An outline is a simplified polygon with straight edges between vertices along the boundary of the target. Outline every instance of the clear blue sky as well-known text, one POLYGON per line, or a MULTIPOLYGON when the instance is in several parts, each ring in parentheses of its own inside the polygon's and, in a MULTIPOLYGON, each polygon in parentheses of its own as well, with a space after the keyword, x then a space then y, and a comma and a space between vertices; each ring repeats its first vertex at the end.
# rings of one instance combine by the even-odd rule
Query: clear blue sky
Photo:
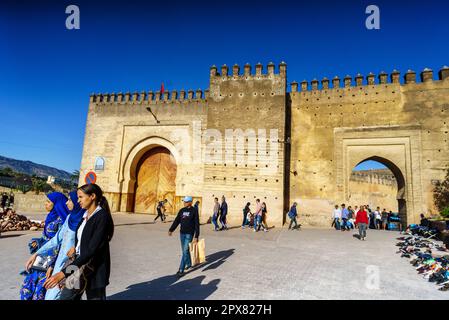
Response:
POLYGON ((159 89, 162 80, 168 90, 207 88, 210 65, 255 63, 288 62, 288 81, 328 77, 361 74, 399 69, 403 74, 409 67, 418 72, 428 66, 436 71, 445 64, 449 64, 449 1, 292 1, 224 1, 218 2, 160 1, 156 3, 139 1, 23 1, 19 2, 7 0, 0 3, 0 108, 1 116, 0 155, 45 164, 69 171, 78 169, 80 164, 89 96, 92 92, 121 92, 159 89), (373 31, 365 29, 365 8, 370 4, 377 4, 381 11, 381 30, 373 31), (79 5, 81 13, 81 30, 65 30, 65 7, 71 4, 79 5))

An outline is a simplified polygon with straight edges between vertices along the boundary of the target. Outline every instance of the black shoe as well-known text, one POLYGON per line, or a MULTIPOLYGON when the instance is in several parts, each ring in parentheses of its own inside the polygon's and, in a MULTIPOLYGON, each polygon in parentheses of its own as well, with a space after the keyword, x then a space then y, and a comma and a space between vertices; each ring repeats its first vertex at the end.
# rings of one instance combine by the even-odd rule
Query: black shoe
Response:
POLYGON ((180 271, 179 270, 176 274, 176 276, 181 277, 185 275, 185 273, 180 271))

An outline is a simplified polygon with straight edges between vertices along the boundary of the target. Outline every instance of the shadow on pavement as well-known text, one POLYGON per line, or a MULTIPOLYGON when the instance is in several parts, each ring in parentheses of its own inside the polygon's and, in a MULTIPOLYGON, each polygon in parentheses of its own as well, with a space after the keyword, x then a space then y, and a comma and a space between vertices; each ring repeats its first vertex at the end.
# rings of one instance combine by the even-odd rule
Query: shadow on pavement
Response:
MULTIPOLYGON (((177 300, 181 299, 188 300, 204 300, 217 290, 220 279, 215 279, 207 283, 202 282, 207 277, 203 275, 190 279, 179 278, 175 275, 167 275, 153 280, 131 285, 125 291, 109 296, 108 300, 177 300)), ((234 253, 235 249, 230 249, 207 255, 205 263, 195 267, 186 274, 194 273, 196 270, 204 268, 202 271, 218 268, 222 264, 234 253)))
POLYGON ((0 239, 7 238, 19 237, 24 235, 26 234, 20 234, 6 235, 2 235, 4 234, 0 235, 0 239))

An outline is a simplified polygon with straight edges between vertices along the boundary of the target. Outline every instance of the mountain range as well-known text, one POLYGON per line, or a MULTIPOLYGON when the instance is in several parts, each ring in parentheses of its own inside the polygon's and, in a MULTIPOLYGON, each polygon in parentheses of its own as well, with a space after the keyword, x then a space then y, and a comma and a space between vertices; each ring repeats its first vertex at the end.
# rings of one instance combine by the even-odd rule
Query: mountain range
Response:
POLYGON ((17 172, 32 175, 34 174, 40 177, 46 178, 49 176, 53 176, 58 179, 66 180, 70 180, 71 176, 69 172, 52 167, 36 163, 29 161, 18 160, 1 156, 0 157, 0 169, 8 167, 17 172))

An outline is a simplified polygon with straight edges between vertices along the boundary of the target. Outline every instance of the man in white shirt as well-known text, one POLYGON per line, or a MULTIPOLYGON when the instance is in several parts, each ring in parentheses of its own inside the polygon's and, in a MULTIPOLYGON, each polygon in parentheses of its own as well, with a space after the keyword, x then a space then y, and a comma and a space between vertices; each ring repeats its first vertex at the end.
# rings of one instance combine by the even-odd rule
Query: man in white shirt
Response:
POLYGON ((375 221, 375 225, 376 229, 381 229, 382 218, 381 215, 380 211, 380 207, 377 207, 377 208, 374 213, 375 221))
POLYGON ((332 214, 333 222, 334 223, 331 225, 335 225, 335 229, 338 230, 340 230, 340 220, 342 216, 342 212, 338 205, 335 205, 335 207, 332 214))

